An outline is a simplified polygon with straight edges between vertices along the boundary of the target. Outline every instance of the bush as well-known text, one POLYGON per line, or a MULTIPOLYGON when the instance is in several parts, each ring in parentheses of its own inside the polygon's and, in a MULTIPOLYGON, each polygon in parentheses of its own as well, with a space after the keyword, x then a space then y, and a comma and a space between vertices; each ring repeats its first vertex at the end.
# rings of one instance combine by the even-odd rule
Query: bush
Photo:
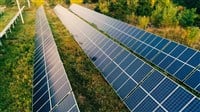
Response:
POLYGON ((9 7, 13 5, 14 3, 14 1, 12 0, 5 0, 5 3, 7 7, 9 7))
POLYGON ((106 1, 102 0, 101 2, 100 0, 97 7, 99 8, 100 12, 107 14, 109 11, 108 6, 109 8, 109 4, 108 1, 106 1))
POLYGON ((192 8, 194 9, 186 9, 180 12, 178 17, 179 19, 180 26, 181 25, 185 27, 189 26, 193 26, 195 21, 195 20, 198 16, 196 13, 196 9, 192 8))
POLYGON ((131 14, 131 13, 128 7, 127 1, 123 0, 118 0, 117 2, 115 1, 111 1, 109 5, 109 13, 112 17, 122 20, 126 20, 126 16, 130 14, 131 14))
POLYGON ((138 3, 138 5, 136 9, 136 15, 141 16, 151 16, 152 12, 152 10, 153 10, 151 6, 151 2, 148 0, 139 0, 138 3))
POLYGON ((66 4, 70 4, 70 0, 66 0, 66 4))
POLYGON ((168 5, 170 6, 166 6, 163 10, 162 17, 161 25, 164 26, 176 26, 178 23, 177 15, 177 11, 178 11, 176 7, 171 4, 168 5))
POLYGON ((165 26, 163 27, 176 26, 178 24, 177 15, 177 13, 178 9, 174 6, 173 5, 170 1, 169 3, 161 3, 156 5, 156 9, 153 12, 151 18, 152 23, 156 26, 165 26))
POLYGON ((97 0, 91 0, 92 3, 97 3, 99 1, 97 0))
POLYGON ((97 5, 94 10, 97 12, 101 12, 100 7, 99 9, 99 5, 97 5))
POLYGON ((140 28, 146 29, 149 23, 149 17, 143 16, 144 17, 139 16, 138 19, 138 23, 140 28))

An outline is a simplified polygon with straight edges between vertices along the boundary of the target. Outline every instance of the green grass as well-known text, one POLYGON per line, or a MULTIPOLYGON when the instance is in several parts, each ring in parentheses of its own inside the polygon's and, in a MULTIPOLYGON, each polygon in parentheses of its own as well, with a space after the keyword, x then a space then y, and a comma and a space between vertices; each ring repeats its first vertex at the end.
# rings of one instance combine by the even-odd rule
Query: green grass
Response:
POLYGON ((35 11, 34 9, 30 9, 25 11, 24 16, 25 24, 21 24, 21 22, 20 21, 12 31, 8 38, 3 38, 3 45, 0 49, 0 112, 30 112, 32 107, 31 105, 32 103, 32 83, 33 67, 33 63, 34 41, 34 35, 35 27, 34 29, 35 19, 35 11))
POLYGON ((18 11, 17 7, 8 7, 10 8, 6 8, 3 15, 4 16, 0 16, 0 22, 1 20, 0 29, 0 33, 4 28, 10 21, 15 15, 18 11))
POLYGON ((0 0, 0 5, 4 5, 5 4, 5 0, 0 0))
POLYGON ((100 73, 91 62, 87 56, 84 53, 79 46, 72 37, 53 12, 53 10, 49 8, 46 9, 47 13, 49 22, 52 29, 55 40, 57 44, 58 50, 60 54, 62 60, 72 86, 72 88, 75 94, 79 107, 82 112, 114 112, 124 112, 128 111, 128 110, 123 103, 116 94, 111 87, 104 79, 100 73))

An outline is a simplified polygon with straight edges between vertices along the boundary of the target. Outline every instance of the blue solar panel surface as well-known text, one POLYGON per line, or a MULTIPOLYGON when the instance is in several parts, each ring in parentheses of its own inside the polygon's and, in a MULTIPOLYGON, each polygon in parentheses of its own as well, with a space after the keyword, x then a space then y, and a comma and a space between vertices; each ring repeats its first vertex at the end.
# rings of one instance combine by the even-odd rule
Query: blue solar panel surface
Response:
POLYGON ((54 41, 53 36, 46 17, 45 14, 43 7, 41 7, 37 10, 36 19, 36 30, 35 45, 34 66, 33 87, 33 112, 50 112, 48 111, 57 112, 79 112, 79 109, 74 96, 71 86, 67 77, 67 75, 64 68, 59 56, 56 45, 54 41))
POLYGON ((129 48, 133 51, 159 67, 170 74, 186 84, 195 90, 199 92, 200 92, 199 88, 198 90, 200 84, 198 80, 200 80, 200 75, 198 71, 194 72, 196 69, 200 67, 200 52, 198 51, 185 46, 166 39, 165 39, 153 34, 137 28, 128 24, 112 18, 80 6, 75 4, 70 6, 70 10, 72 11, 79 16, 84 19, 91 23, 95 24, 99 29, 105 32, 124 45, 129 48), (197 79, 193 80, 193 84, 191 81, 195 76, 195 74, 197 79))
POLYGON ((77 42, 91 60, 96 67, 100 70, 103 76, 106 80, 112 87, 118 95, 122 101, 123 101, 130 111, 142 112, 157 111, 189 111, 187 110, 194 111, 200 111, 199 99, 162 74, 126 50, 113 41, 108 38, 96 30, 88 24, 63 7, 58 4, 54 9, 56 14, 62 22, 65 27, 71 32, 77 42))

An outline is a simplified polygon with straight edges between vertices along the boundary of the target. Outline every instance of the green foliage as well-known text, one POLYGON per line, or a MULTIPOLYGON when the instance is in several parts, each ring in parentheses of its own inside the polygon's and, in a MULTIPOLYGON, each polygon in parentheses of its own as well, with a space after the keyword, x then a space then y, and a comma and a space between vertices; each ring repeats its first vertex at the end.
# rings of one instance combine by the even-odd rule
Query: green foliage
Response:
POLYGON ((109 2, 106 0, 100 0, 96 8, 96 10, 98 10, 103 13, 106 14, 109 12, 109 2))
POLYGON ((9 34, 7 39, 5 38, 2 39, 3 43, 3 45, 0 49, 0 102, 0 111, 3 112, 30 112, 32 107, 32 85, 33 63, 34 41, 34 35, 35 27, 34 29, 35 19, 35 10, 31 9, 29 9, 23 14, 25 22, 25 24, 21 24, 21 22, 18 22, 14 29, 13 29, 11 34, 9 34))
POLYGON ((149 23, 149 19, 150 21, 149 17, 143 16, 144 17, 139 16, 138 19, 138 23, 140 28, 146 29, 149 23))
POLYGON ((5 5, 5 0, 0 0, 0 5, 5 5))
POLYGON ((177 11, 178 11, 176 7, 175 7, 171 4, 168 5, 170 6, 165 7, 162 14, 163 14, 162 17, 161 25, 164 26, 173 26, 177 25, 178 21, 177 18, 176 14, 177 16, 177 11))
POLYGON ((138 1, 140 0, 127 0, 128 7, 131 12, 134 13, 135 13, 138 6, 138 1))
POLYGON ((197 27, 188 27, 187 30, 187 35, 188 33, 187 37, 191 39, 198 38, 199 38, 200 34, 200 29, 197 27))
MULTIPOLYGON (((69 5, 70 1, 71 0, 48 0, 49 5, 53 7, 58 4, 65 4, 66 3, 67 4, 68 3, 69 5)), ((36 2, 42 2, 40 3, 45 4, 45 0, 39 0, 36 2)))
POLYGON ((130 12, 128 4, 126 0, 118 0, 116 1, 112 0, 114 1, 104 0, 99 0, 98 4, 95 9, 95 10, 111 16, 122 20, 126 20, 126 16, 130 14, 132 13, 130 12))
POLYGON ((4 12, 3 14, 4 15, 0 17, 0 23, 1 21, 0 26, 0 32, 3 30, 6 25, 7 25, 17 12, 18 11, 17 7, 7 7, 4 12))
POLYGON ((97 3, 99 1, 97 0, 91 0, 92 3, 97 3))
POLYGON ((138 5, 136 9, 136 15, 141 16, 150 16, 152 14, 152 10, 151 3, 149 0, 139 0, 138 3, 138 5))
POLYGON ((156 0, 155 5, 160 5, 161 7, 165 7, 171 4, 172 3, 171 0, 156 0))
POLYGON ((83 0, 83 3, 88 3, 88 0, 83 0))
POLYGON ((66 4, 70 4, 70 0, 66 0, 65 4, 66 2, 66 4))
POLYGON ((100 0, 83 0, 83 3, 96 3, 100 0))
POLYGON ((200 13, 197 18, 196 17, 194 25, 199 27, 200 29, 200 13))
POLYGON ((9 7, 13 5, 14 3, 14 1, 12 0, 5 0, 5 3, 7 7, 9 7))
POLYGON ((179 21, 180 25, 184 26, 185 27, 189 26, 193 26, 195 21, 195 20, 198 16, 196 13, 196 9, 186 9, 180 12, 178 18, 179 16, 179 21))
POLYGON ((159 26, 160 26, 162 21, 162 17, 163 9, 161 6, 157 5, 155 10, 153 12, 151 18, 151 22, 154 24, 152 25, 159 26))
POLYGON ((176 14, 177 16, 177 11, 178 11, 176 7, 175 8, 171 2, 163 2, 162 0, 158 3, 157 4, 156 9, 154 10, 152 15, 151 18, 153 24, 157 26, 173 26, 177 25, 178 21, 177 18, 176 14))
POLYGON ((55 0, 49 0, 49 4, 52 6, 55 6, 55 0))
POLYGON ((115 1, 111 1, 109 7, 109 15, 111 15, 113 17, 118 18, 116 19, 126 20, 126 16, 130 14, 131 14, 130 9, 129 11, 128 5, 126 0, 118 0, 117 2, 115 1))
POLYGON ((197 9, 197 13, 200 14, 200 0, 173 0, 174 2, 180 5, 182 5, 188 8, 196 8, 197 9))

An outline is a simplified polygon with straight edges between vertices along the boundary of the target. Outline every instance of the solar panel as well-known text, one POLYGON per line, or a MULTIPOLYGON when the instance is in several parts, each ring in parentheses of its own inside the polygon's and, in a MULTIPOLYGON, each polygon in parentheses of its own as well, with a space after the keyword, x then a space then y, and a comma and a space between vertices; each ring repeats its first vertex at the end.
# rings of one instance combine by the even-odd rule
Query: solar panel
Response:
POLYGON ((48 111, 57 112, 67 112, 71 111, 75 112, 79 112, 79 109, 75 99, 74 93, 73 92, 71 86, 64 68, 59 56, 56 45, 54 41, 53 36, 46 17, 45 14, 43 7, 41 7, 37 10, 36 19, 36 30, 35 45, 34 66, 33 87, 33 112, 50 112, 48 111))
MULTIPOLYGON (((136 53, 162 69, 186 84, 197 91, 200 92, 198 89, 194 88, 192 83, 186 83, 189 82, 187 81, 192 79, 193 75, 191 75, 199 66, 200 68, 200 52, 198 51, 185 46, 166 39, 165 39, 153 34, 137 28, 128 24, 112 18, 96 12, 80 6, 75 4, 70 6, 70 10, 72 11, 79 16, 89 22, 94 24, 101 30, 105 32, 124 45, 129 48, 136 53)), ((200 80, 200 75, 199 77, 195 77, 199 80, 200 80)), ((199 86, 199 81, 197 81, 199 86)))
POLYGON ((200 102, 198 98, 187 91, 174 82, 158 71, 154 69, 143 61, 101 33, 96 30, 91 26, 72 13, 70 11, 59 5, 58 5, 53 9, 63 24, 72 34, 77 42, 94 64, 101 72, 106 81, 109 83, 120 98, 123 101, 130 111, 176 111, 186 111, 184 110, 199 111, 200 109, 200 102), (188 106, 196 107, 192 108, 188 106), (114 52, 115 56, 112 55, 114 52))

